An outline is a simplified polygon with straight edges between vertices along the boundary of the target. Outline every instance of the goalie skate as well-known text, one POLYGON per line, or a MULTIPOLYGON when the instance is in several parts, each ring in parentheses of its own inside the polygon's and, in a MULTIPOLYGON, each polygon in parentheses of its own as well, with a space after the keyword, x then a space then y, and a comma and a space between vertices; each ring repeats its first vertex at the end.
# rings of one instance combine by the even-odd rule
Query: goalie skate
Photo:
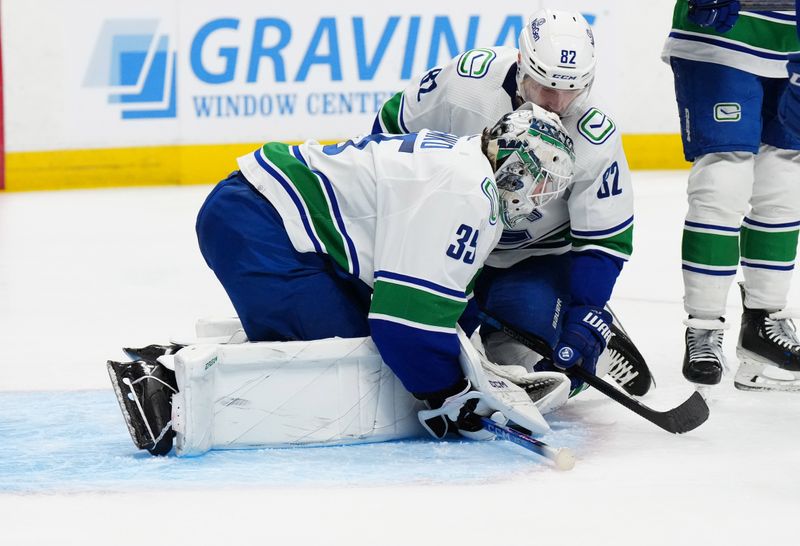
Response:
POLYGON ((154 455, 165 455, 171 450, 174 436, 171 424, 171 396, 178 391, 174 373, 158 363, 140 360, 126 363, 107 361, 107 367, 117 399, 134 443, 140 449, 145 449, 154 455))

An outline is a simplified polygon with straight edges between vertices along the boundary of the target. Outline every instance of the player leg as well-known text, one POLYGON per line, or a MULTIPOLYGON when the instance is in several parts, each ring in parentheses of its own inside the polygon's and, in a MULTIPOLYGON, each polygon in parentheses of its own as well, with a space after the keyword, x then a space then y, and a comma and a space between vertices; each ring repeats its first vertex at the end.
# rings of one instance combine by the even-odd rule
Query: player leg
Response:
POLYGON ((682 266, 684 283, 684 307, 689 316, 686 324, 683 375, 691 382, 702 385, 713 385, 719 383, 726 365, 722 349, 725 307, 730 286, 735 276, 739 259, 739 234, 741 221, 747 208, 753 185, 754 156, 760 144, 762 91, 758 78, 745 72, 721 65, 672 58, 672 65, 686 159, 694 162, 690 172, 687 191, 689 206, 683 229, 682 252, 682 266))
MULTIPOLYGON (((369 288, 337 271, 330 261, 316 254, 298 252, 293 248, 277 212, 239 173, 235 173, 215 187, 198 214, 197 231, 201 252, 227 292, 251 341, 309 340, 336 337, 364 337, 369 335, 367 312, 369 304, 369 288)), ((170 452, 173 436, 170 425, 171 397, 176 389, 173 374, 158 362, 109 363, 109 372, 134 441, 138 446, 158 455, 170 452)))
MULTIPOLYGON (((569 302, 566 295, 568 291, 569 255, 534 257, 506 269, 486 267, 480 277, 476 286, 476 299, 479 306, 491 315, 499 317, 524 331, 534 334, 543 340, 546 346, 542 352, 550 352, 558 337, 562 311, 569 302)), ((607 373, 630 394, 639 395, 646 393, 652 383, 652 377, 645 361, 632 342, 621 328, 615 328, 611 342, 598 360, 597 371, 599 377, 607 373)), ((484 324, 482 328, 483 341, 488 359, 503 366, 506 370, 494 371, 499 374, 516 374, 518 384, 544 356, 484 324)), ((549 381, 539 382, 537 377, 536 386, 528 385, 529 391, 535 396, 534 389, 545 393, 549 381)), ((505 375, 508 379, 515 380, 513 375, 505 375)))
POLYGON ((793 136, 782 126, 777 115, 777 104, 786 85, 786 80, 765 80, 763 145, 755 161, 755 181, 750 211, 743 221, 741 236, 741 263, 744 275, 742 287, 743 307, 742 321, 737 352, 740 363, 735 379, 735 387, 746 390, 800 390, 800 343, 791 319, 780 311, 785 308, 795 261, 800 224, 800 139, 793 136))

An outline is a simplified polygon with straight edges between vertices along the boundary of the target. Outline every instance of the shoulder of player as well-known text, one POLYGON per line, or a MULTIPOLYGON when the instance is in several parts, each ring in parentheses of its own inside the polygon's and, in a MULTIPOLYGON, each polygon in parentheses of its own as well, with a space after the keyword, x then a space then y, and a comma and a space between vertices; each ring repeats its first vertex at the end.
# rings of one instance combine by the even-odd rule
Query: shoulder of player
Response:
POLYGON ((512 64, 516 63, 518 52, 515 48, 505 47, 480 47, 471 49, 452 59, 443 67, 448 76, 448 80, 468 84, 478 84, 492 82, 503 82, 512 64))
POLYGON ((563 119, 566 128, 573 138, 576 148, 580 147, 586 149, 588 153, 596 152, 602 154, 602 150, 621 145, 621 133, 616 123, 603 107, 590 103, 571 115, 563 119))
POLYGON ((481 150, 480 139, 479 135, 460 137, 434 131, 424 130, 420 132, 421 139, 420 152, 426 152, 426 144, 430 152, 427 156, 429 161, 438 162, 440 166, 437 170, 441 178, 437 186, 440 190, 455 191, 459 193, 464 197, 483 197, 488 189, 483 188, 483 182, 488 178, 493 184, 493 172, 490 163, 481 150), (457 138, 452 149, 440 154, 436 147, 445 144, 448 137, 457 138), (439 142, 438 138, 430 139, 429 135, 441 135, 446 139, 439 142))

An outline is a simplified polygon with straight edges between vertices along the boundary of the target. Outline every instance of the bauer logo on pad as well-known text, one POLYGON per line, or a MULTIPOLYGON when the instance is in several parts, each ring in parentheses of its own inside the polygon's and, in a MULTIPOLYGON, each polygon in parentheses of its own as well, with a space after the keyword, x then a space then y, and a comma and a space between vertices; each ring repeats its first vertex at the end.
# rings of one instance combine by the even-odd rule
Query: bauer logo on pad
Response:
POLYGON ((718 103, 714 105, 714 119, 718 122, 737 122, 741 120, 742 111, 740 103, 718 103))

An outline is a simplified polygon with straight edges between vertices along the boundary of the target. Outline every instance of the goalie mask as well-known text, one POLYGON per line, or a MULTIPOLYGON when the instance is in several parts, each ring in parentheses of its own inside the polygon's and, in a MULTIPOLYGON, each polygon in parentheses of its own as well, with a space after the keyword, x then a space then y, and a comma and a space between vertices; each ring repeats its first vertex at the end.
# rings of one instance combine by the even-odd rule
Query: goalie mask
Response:
POLYGON ((526 101, 532 102, 562 116, 570 113, 581 104, 593 84, 595 69, 595 46, 593 33, 589 25, 580 13, 546 9, 541 9, 531 16, 519 37, 519 56, 517 72, 517 86, 519 95, 526 101))
POLYGON ((495 177, 502 206, 501 216, 506 227, 513 227, 532 212, 561 195, 571 183, 574 172, 574 158, 573 143, 557 116, 533 104, 525 104, 517 111, 504 115, 488 133, 489 140, 487 150, 495 162, 495 177))

